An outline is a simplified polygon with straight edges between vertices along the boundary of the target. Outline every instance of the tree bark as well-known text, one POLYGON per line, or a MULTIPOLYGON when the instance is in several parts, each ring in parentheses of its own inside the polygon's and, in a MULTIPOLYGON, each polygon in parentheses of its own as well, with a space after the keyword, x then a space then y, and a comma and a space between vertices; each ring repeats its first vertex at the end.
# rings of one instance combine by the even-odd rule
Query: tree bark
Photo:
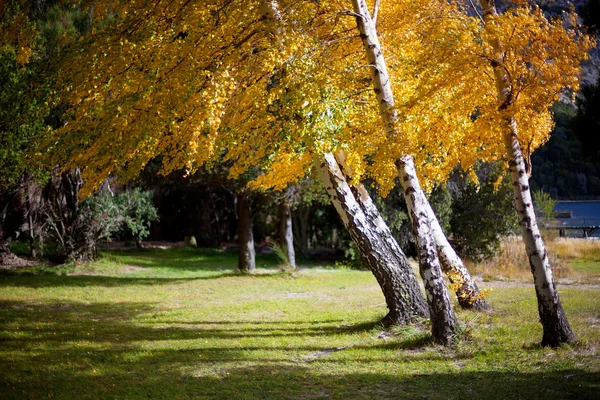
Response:
POLYGON ((456 289, 456 295, 460 306, 465 309, 485 310, 491 308, 480 294, 479 288, 475 282, 459 256, 448 241, 428 201, 425 205, 429 213, 434 216, 431 220, 431 229, 442 269, 447 275, 452 283, 461 282, 460 286, 456 289))
MULTIPOLYGON (((542 345, 557 346, 563 343, 575 342, 576 338, 570 326, 559 298, 546 249, 538 227, 534 211, 526 166, 518 138, 518 131, 517 122, 514 115, 507 115, 503 137, 513 184, 515 205, 533 276, 538 304, 538 310, 543 329, 542 345)), ((502 43, 495 39, 491 44, 496 54, 491 63, 494 72, 500 105, 499 110, 505 110, 515 103, 510 81, 502 65, 503 57, 502 43)), ((481 0, 486 25, 493 18, 498 15, 494 0, 481 0)))
POLYGON ((406 201, 414 235, 416 239, 420 271, 425 287, 431 315, 432 327, 432 335, 435 342, 445 345, 450 344, 454 335, 456 320, 443 277, 431 228, 431 221, 426 198, 417 180, 413 162, 410 156, 404 156, 398 162, 398 168, 403 170, 403 178, 401 182, 406 201))
POLYGON ((293 240, 292 218, 291 214, 291 210, 289 204, 282 202, 280 205, 280 225, 279 230, 280 244, 286 255, 288 260, 288 266, 292 268, 296 268, 295 254, 293 240))
POLYGON ((383 292, 389 312, 383 321, 385 325, 404 324, 414 321, 419 318, 428 316, 427 308, 415 276, 405 257, 380 216, 374 219, 372 215, 367 215, 357 201, 333 154, 327 153, 316 163, 322 180, 344 224, 358 248, 363 258, 376 278, 383 292))
POLYGON ((27 193, 26 197, 27 215, 28 226, 29 240, 30 255, 32 258, 36 258, 35 241, 35 234, 33 218, 33 211, 30 193, 30 189, 31 185, 28 185, 27 193))
POLYGON ((255 262, 255 252, 252 225, 251 198, 245 193, 241 193, 236 196, 237 198, 236 206, 238 219, 238 265, 240 270, 244 272, 250 272, 254 271, 256 267, 255 262))
MULTIPOLYGON (((421 190, 414 168, 413 157, 405 156, 396 162, 404 193, 418 250, 421 275, 425 283, 426 292, 431 314, 433 339, 437 342, 444 344, 448 344, 453 336, 455 327, 455 318, 443 279, 436 248, 431 231, 431 220, 435 217, 425 205, 427 201, 421 190)), ((398 119, 397 112, 394 106, 394 98, 385 60, 383 56, 375 27, 365 0, 352 0, 357 25, 364 47, 367 59, 370 66, 371 76, 379 107, 382 120, 386 128, 386 133, 390 138, 399 137, 397 126, 398 119)))
MULTIPOLYGON (((452 283, 462 282, 455 292, 460 306, 466 309, 484 310, 490 308, 486 301, 481 297, 479 289, 468 270, 464 265, 462 261, 448 241, 428 201, 425 202, 426 211, 432 215, 430 225, 442 270, 446 273, 452 283)), ((381 217, 376 207, 363 184, 359 183, 353 187, 357 199, 365 211, 374 221, 381 217)), ((345 162, 345 155, 341 152, 337 152, 336 157, 347 176, 352 176, 352 171, 350 171, 345 162)), ((394 243, 397 243, 394 238, 394 243)))

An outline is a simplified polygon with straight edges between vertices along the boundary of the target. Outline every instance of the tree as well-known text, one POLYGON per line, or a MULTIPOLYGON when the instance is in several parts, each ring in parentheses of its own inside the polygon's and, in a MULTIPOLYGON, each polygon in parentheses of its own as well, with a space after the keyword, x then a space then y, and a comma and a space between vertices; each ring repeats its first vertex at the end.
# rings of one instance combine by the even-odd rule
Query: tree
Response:
POLYGON ((35 250, 33 244, 33 213, 31 197, 29 191, 31 182, 43 178, 45 173, 43 168, 30 168, 26 161, 27 155, 34 147, 34 143, 46 129, 45 118, 49 111, 51 102, 50 93, 44 79, 40 75, 40 64, 35 56, 38 42, 38 33, 27 12, 19 1, 11 0, 0 3, 0 227, 0 258, 11 252, 8 245, 25 231, 29 234, 31 254, 35 257, 35 250))
MULTIPOLYGON (((414 166, 412 156, 404 156, 395 162, 400 175, 400 180, 404 193, 417 244, 421 276, 424 280, 432 323, 432 334, 434 341, 444 344, 448 344, 454 335, 455 325, 455 318, 442 277, 441 269, 433 236, 431 230, 431 222, 432 212, 426 207, 427 201, 420 187, 414 166)), ((386 128, 387 135, 394 136, 400 136, 396 124, 398 120, 397 112, 394 106, 394 96, 392 92, 390 78, 375 29, 375 24, 364 0, 353 0, 353 7, 357 24, 371 71, 371 78, 379 106, 381 117, 386 128)))
MULTIPOLYGON (((340 151, 337 156, 330 152, 325 152, 315 158, 319 173, 329 195, 352 239, 359 250, 363 259, 374 274, 383 291, 389 311, 383 321, 384 325, 403 324, 428 314, 424 306, 415 277, 403 253, 392 236, 387 226, 364 189, 359 193, 348 186, 344 151, 340 151)), ((261 1, 265 18, 270 24, 270 31, 281 45, 282 21, 277 1, 261 1)), ((355 188, 361 189, 360 185, 355 188)))
MULTIPOLYGON (((527 117, 537 119, 549 117, 548 110, 564 86, 576 87, 579 62, 591 44, 588 38, 577 36, 577 30, 566 31, 563 21, 549 22, 540 10, 526 7, 518 7, 503 15, 498 14, 493 0, 480 1, 483 11, 483 41, 489 48, 489 65, 492 70, 497 91, 496 109, 498 114, 494 119, 499 129, 499 137, 503 139, 513 181, 515 204, 535 283, 540 318, 543 328, 542 345, 556 346, 566 342, 573 342, 575 338, 562 307, 553 277, 546 249, 537 224, 528 179, 529 168, 523 155, 522 141, 529 145, 528 153, 539 146, 540 139, 546 138, 550 130, 548 123, 531 126, 531 121, 522 120, 527 117), (531 115, 530 111, 538 112, 531 115)), ((570 24, 576 27, 575 17, 571 16, 570 24)))

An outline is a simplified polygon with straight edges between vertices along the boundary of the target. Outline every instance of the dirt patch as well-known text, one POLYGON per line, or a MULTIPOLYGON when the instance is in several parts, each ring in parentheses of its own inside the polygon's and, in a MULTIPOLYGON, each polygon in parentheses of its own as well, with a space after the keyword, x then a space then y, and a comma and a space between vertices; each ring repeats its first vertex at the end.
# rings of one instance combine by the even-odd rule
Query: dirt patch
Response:
POLYGON ((147 268, 143 267, 134 265, 125 265, 121 270, 122 273, 127 274, 134 273, 136 272, 145 270, 147 268))
POLYGON ((293 359, 293 361, 298 362, 308 363, 313 361, 318 358, 337 352, 345 350, 352 347, 350 346, 343 346, 345 347, 329 348, 318 351, 305 355, 293 359))
POLYGON ((17 256, 11 253, 6 254, 5 252, 0 255, 0 266, 6 268, 10 269, 14 269, 26 267, 32 267, 37 266, 42 264, 38 261, 34 260, 30 260, 23 258, 17 256))

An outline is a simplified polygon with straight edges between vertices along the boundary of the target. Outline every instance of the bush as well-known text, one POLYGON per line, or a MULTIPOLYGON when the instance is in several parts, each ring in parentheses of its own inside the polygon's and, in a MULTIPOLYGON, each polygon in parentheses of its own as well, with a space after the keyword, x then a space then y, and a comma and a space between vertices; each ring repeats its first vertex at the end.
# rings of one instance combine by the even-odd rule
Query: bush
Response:
POLYGON ((159 219, 157 210, 152 201, 152 193, 149 191, 141 191, 138 187, 132 191, 125 191, 116 196, 115 202, 118 206, 122 219, 121 231, 133 237, 137 247, 141 247, 141 241, 150 234, 149 230, 151 222, 156 221, 159 219))
POLYGON ((97 257, 96 246, 102 240, 110 240, 118 231, 125 232, 132 236, 139 247, 142 239, 148 235, 150 222, 158 219, 157 211, 152 202, 151 193, 138 190, 124 192, 114 197, 110 191, 101 191, 89 197, 80 203, 78 193, 82 183, 80 176, 77 171, 73 173, 52 176, 45 190, 43 212, 45 219, 42 240, 47 239, 57 245, 56 261, 60 262, 69 261, 83 261, 97 257))
POLYGON ((513 232, 518 226, 517 216, 512 201, 512 188, 510 180, 504 177, 504 171, 500 164, 488 164, 478 167, 479 184, 465 177, 461 186, 455 195, 452 207, 451 227, 452 239, 458 252, 474 261, 488 260, 498 252, 502 238, 513 232))

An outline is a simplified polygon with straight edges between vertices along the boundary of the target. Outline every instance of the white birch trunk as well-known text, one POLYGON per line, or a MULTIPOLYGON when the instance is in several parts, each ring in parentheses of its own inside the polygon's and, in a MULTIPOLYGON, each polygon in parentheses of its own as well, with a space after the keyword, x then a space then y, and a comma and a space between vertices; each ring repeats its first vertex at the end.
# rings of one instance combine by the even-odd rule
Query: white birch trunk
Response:
MULTIPOLYGON (((408 171, 414 171, 414 163, 412 157, 405 157, 397 161, 398 172, 402 183, 415 237, 419 250, 419 260, 421 275, 425 282, 432 323, 432 334, 435 341, 446 344, 450 341, 454 331, 455 318, 445 285, 439 285, 438 277, 442 274, 435 244, 430 228, 430 220, 434 217, 425 206, 427 200, 420 190, 416 174, 408 175, 408 171), (408 190, 418 188, 421 194, 416 196, 408 190)), ((369 64, 374 88, 378 102, 381 116, 389 136, 394 137, 400 136, 396 125, 398 119, 396 110, 394 106, 394 99, 386 63, 382 53, 375 27, 365 0, 352 0, 358 28, 369 64)))
MULTIPOLYGON (((532 201, 528 176, 524 159, 518 138, 518 128, 514 116, 508 116, 506 120, 506 127, 504 131, 504 141, 513 183, 515 206, 517 211, 522 234, 525 244, 534 281, 538 303, 538 310, 543 328, 542 345, 557 346, 563 343, 574 342, 576 338, 569 324, 557 291, 546 249, 537 224, 532 201)), ((502 65, 503 55, 502 44, 496 40, 491 44, 496 53, 496 58, 491 63, 494 72, 501 110, 510 107, 514 100, 510 81, 502 65)), ((498 14, 493 0, 482 0, 481 4, 484 12, 484 19, 485 23, 498 14)))
MULTIPOLYGON (((406 258, 397 244, 397 252, 391 251, 384 245, 384 241, 377 234, 372 221, 365 216, 353 195, 333 155, 327 154, 317 164, 321 176, 334 205, 367 264, 376 278, 382 289, 389 311, 383 321, 384 325, 403 324, 414 321, 416 318, 428 316, 428 312, 417 281, 406 258)), ((270 25, 269 30, 281 44, 281 27, 282 19, 277 0, 262 0, 261 9, 263 16, 270 25)))
POLYGON ((321 160, 317 160, 318 171, 332 201, 352 239, 357 246, 363 258, 376 278, 383 292, 389 312, 383 322, 387 325, 396 324, 405 324, 429 315, 416 278, 406 258, 382 219, 375 220, 364 212, 353 193, 333 154, 327 152, 321 160))
POLYGON ((405 156, 398 161, 399 167, 403 169, 403 178, 401 182, 404 193, 413 230, 416 240, 420 271, 425 287, 431 315, 433 340, 445 345, 450 344, 454 335, 456 320, 451 304, 443 277, 431 228, 431 219, 426 205, 427 201, 417 179, 411 156, 405 156))
POLYGON ((282 202, 280 205, 280 244, 286 255, 288 260, 288 266, 292 268, 296 268, 295 252, 293 242, 293 232, 291 210, 289 204, 282 202))
POLYGON ((456 289, 456 294, 460 307, 467 309, 483 310, 491 308, 480 294, 479 288, 466 267, 447 239, 428 201, 425 205, 428 211, 433 217, 431 220, 431 230, 436 246, 438 255, 442 269, 448 276, 452 283, 461 282, 460 286, 456 289))

